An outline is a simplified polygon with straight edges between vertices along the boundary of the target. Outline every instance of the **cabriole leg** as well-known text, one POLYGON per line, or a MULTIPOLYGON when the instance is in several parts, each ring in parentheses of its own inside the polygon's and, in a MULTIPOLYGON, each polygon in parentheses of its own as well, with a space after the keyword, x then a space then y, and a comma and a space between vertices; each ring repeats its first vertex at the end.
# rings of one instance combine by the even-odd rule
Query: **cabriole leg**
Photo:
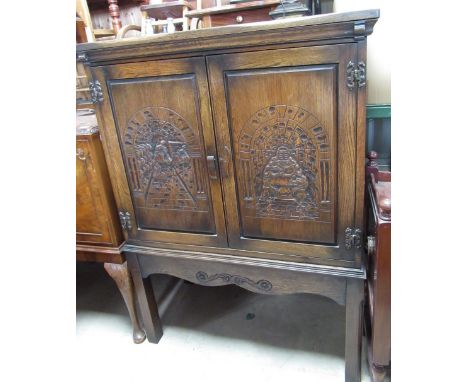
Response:
POLYGON ((107 272, 113 279, 117 285, 128 309, 133 327, 133 341, 138 344, 143 342, 146 337, 144 331, 141 329, 136 310, 135 295, 132 280, 127 268, 127 263, 120 264, 106 263, 105 262, 104 267, 107 272))

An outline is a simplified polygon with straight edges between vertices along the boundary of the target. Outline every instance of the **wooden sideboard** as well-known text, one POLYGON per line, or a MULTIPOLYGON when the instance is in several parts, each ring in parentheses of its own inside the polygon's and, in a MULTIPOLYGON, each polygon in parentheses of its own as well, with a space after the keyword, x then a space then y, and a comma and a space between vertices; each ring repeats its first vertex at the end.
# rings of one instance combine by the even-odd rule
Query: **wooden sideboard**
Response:
POLYGON ((346 381, 360 381, 360 370, 363 288, 366 270, 362 260, 362 234, 364 227, 366 63, 366 40, 379 16, 378 9, 199 30, 120 41, 83 44, 77 47, 77 57, 86 63, 92 83, 91 92, 95 100, 113 187, 127 242, 123 248, 134 280, 147 338, 157 343, 163 332, 149 278, 153 273, 165 273, 207 286, 234 284, 255 292, 273 294, 306 292, 324 295, 346 306, 346 381))
POLYGON ((368 178, 367 193, 367 199, 369 215, 367 224, 368 244, 368 277, 366 285, 367 298, 366 303, 366 332, 368 340, 368 355, 369 369, 374 382, 383 382, 390 369, 391 353, 391 172, 379 170, 377 163, 377 152, 371 151, 368 156, 367 174, 368 178))
POLYGON ((122 250, 124 240, 118 217, 107 168, 101 143, 94 110, 79 109, 77 113, 76 134, 76 260, 81 261, 103 262, 105 270, 115 281, 123 297, 129 312, 133 327, 133 338, 135 343, 142 343, 146 337, 140 325, 136 311, 133 283, 122 250))

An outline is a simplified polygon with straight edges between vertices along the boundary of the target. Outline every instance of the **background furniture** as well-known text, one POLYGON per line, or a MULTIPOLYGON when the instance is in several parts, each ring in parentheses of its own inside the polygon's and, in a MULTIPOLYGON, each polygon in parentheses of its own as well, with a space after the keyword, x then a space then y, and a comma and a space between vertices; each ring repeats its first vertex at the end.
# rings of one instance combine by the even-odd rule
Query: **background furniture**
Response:
POLYGON ((76 260, 84 261, 104 262, 104 267, 108 273, 115 281, 126 303, 134 329, 133 338, 135 343, 142 343, 146 337, 140 326, 136 312, 133 285, 122 250, 124 241, 118 217, 107 168, 102 149, 94 110, 77 110, 76 145, 76 217, 76 260))
POLYGON ((360 381, 360 354, 362 319, 363 283, 366 273, 362 257, 362 234, 364 227, 365 160, 366 40, 379 16, 378 10, 305 17, 305 18, 153 36, 140 40, 84 44, 77 47, 79 57, 87 63, 95 94, 95 99, 120 217, 127 241, 124 250, 134 279, 147 337, 152 342, 158 342, 163 332, 148 276, 155 273, 166 273, 206 286, 235 284, 255 292, 275 294, 304 292, 322 294, 346 306, 346 381, 360 381))
POLYGON ((387 104, 371 104, 366 107, 367 130, 366 133, 366 152, 374 151, 378 153, 378 156, 375 160, 380 170, 391 171, 391 105, 387 104))
POLYGON ((271 20, 270 12, 275 9, 278 4, 280 4, 280 0, 261 0, 257 1, 252 1, 222 5, 217 5, 213 7, 201 8, 187 12, 185 16, 192 20, 191 29, 215 27, 218 26, 242 24, 254 22, 271 20), (196 23, 200 20, 199 24, 196 23))
POLYGON ((391 172, 379 170, 377 162, 377 152, 373 151, 368 154, 367 174, 368 178, 367 195, 369 211, 368 224, 368 267, 366 317, 366 331, 368 339, 368 358, 371 375, 374 381, 383 381, 390 368, 391 332, 391 172))

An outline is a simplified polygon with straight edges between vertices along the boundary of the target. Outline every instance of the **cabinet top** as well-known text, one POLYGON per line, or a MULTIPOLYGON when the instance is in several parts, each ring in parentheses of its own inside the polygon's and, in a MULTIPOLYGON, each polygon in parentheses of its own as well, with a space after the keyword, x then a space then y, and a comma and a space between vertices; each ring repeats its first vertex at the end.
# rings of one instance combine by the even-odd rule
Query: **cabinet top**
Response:
POLYGON ((284 44, 304 43, 311 44, 323 44, 323 40, 332 43, 345 43, 363 39, 371 33, 380 13, 378 9, 326 14, 253 23, 248 24, 217 27, 140 37, 89 43, 77 44, 77 59, 91 65, 106 62, 140 59, 175 54, 190 54, 202 52, 211 52, 222 53, 241 48, 274 46, 284 44))

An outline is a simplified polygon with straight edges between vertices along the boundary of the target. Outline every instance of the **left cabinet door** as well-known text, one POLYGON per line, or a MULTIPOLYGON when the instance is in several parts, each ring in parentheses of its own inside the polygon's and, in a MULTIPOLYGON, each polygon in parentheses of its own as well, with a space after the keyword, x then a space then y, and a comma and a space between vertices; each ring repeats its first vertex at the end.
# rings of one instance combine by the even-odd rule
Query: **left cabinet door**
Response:
POLYGON ((98 117, 103 132, 113 185, 119 209, 126 219, 123 225, 127 233, 128 242, 151 244, 152 242, 199 245, 226 246, 226 237, 222 197, 218 171, 215 141, 209 99, 204 58, 196 58, 154 61, 112 65, 92 69, 93 80, 99 81, 102 91, 102 102, 97 104, 98 117))

